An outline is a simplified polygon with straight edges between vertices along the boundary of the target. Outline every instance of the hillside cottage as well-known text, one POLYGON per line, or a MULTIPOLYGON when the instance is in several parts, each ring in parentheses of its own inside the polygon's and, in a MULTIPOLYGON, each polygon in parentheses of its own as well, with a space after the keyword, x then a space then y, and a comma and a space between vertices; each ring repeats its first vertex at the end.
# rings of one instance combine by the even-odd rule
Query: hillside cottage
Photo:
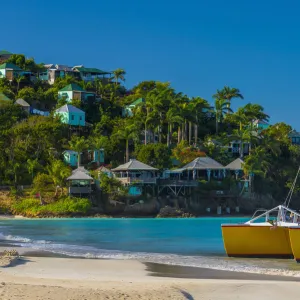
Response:
POLYGON ((58 96, 60 99, 65 98, 67 102, 71 102, 73 100, 79 100, 83 102, 95 101, 96 97, 95 93, 91 92, 88 92, 78 85, 74 83, 73 83, 66 86, 58 92, 58 96))
POLYGON ((15 65, 11 63, 4 63, 0 65, 0 78, 6 78, 10 81, 11 81, 16 77, 22 76, 24 72, 22 69, 15 65))
POLYGON ((72 105, 68 104, 65 105, 59 108, 55 111, 55 115, 59 116, 62 122, 69 125, 74 126, 85 126, 85 112, 79 109, 72 105))
POLYGON ((85 68, 82 64, 81 66, 77 66, 73 67, 73 70, 75 77, 81 80, 88 82, 92 82, 96 80, 97 79, 101 79, 101 80, 105 79, 109 79, 107 77, 108 74, 110 79, 112 73, 95 68, 85 68))
POLYGON ((14 54, 5 50, 1 50, 3 51, 0 51, 0 63, 2 63, 10 58, 10 57, 14 54))
POLYGON ((140 98, 136 100, 130 104, 124 107, 123 112, 123 117, 128 117, 126 116, 130 117, 133 116, 133 111, 136 107, 137 106, 143 104, 141 103, 145 103, 145 99, 144 98, 140 98))
POLYGON ((63 153, 63 158, 64 162, 72 167, 76 167, 78 164, 78 152, 71 150, 65 150, 63 153))

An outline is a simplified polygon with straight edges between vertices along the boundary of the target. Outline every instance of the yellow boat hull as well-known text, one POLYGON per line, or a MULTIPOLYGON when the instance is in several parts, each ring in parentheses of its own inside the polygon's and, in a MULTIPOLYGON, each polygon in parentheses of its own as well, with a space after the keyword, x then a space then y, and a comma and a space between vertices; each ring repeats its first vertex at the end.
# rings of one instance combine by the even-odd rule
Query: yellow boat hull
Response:
MULTIPOLYGON (((222 225, 222 231, 224 247, 228 256, 237 257, 281 257, 289 258, 293 257, 293 254, 290 242, 289 233, 289 229, 286 227, 256 226, 251 226, 247 224, 241 224, 231 225, 222 225)), ((300 238, 299 240, 299 254, 300 252, 300 238)))
POLYGON ((297 262, 300 262, 300 227, 294 227, 296 228, 291 227, 290 229, 289 227, 289 233, 291 246, 293 254, 294 257, 297 262))

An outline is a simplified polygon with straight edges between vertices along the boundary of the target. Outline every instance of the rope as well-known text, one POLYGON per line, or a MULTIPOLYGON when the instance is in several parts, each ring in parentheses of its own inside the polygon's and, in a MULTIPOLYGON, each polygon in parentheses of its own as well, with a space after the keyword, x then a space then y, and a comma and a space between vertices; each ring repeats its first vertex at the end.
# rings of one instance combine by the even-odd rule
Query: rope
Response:
POLYGON ((286 207, 289 207, 290 202, 294 191, 294 189, 296 185, 298 176, 299 176, 300 171, 300 167, 299 167, 295 178, 292 185, 290 190, 284 203, 284 205, 287 203, 286 207))

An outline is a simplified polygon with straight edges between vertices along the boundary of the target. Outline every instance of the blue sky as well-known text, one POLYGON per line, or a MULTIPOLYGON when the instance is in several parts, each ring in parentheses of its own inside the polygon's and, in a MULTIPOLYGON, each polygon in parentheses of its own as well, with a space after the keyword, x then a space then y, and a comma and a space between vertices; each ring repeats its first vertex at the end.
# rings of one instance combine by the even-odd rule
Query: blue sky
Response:
POLYGON ((83 64, 87 67, 96 67, 106 70, 124 68, 127 72, 126 87, 131 87, 141 81, 148 80, 169 81, 177 91, 181 91, 190 96, 200 96, 212 102, 212 93, 226 85, 239 88, 246 100, 234 100, 234 107, 250 102, 262 104, 271 118, 271 123, 285 121, 300 131, 300 74, 300 19, 298 15, 300 5, 297 1, 235 0, 212 0, 208 1, 196 0, 177 1, 161 0, 144 1, 140 0, 116 0, 112 1, 92 0, 81 1, 59 0, 44 1, 38 0, 17 0, 1 2, 1 23, 8 26, 2 27, 0 48, 35 58, 37 62, 67 64, 71 65, 83 64))

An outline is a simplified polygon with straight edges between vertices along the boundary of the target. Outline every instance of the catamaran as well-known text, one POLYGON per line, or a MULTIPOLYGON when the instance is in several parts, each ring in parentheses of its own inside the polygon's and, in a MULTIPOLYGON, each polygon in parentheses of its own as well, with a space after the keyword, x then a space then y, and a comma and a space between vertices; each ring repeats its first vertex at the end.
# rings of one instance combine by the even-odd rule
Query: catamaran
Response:
POLYGON ((300 166, 288 195, 283 204, 269 210, 260 210, 256 211, 250 220, 242 224, 221 224, 224 247, 228 256, 233 257, 267 257, 290 258, 294 258, 298 261, 300 261, 300 214, 294 210, 290 209, 289 206, 300 170, 300 166))

